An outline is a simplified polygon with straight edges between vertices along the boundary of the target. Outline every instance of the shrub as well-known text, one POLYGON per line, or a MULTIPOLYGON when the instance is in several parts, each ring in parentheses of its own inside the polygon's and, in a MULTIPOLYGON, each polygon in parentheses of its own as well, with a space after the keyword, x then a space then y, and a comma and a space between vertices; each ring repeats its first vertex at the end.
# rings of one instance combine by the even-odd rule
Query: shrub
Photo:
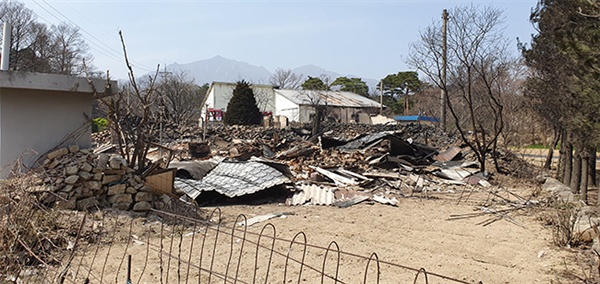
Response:
POLYGON ((94 118, 92 121, 92 131, 93 133, 105 130, 107 128, 108 124, 108 120, 104 118, 98 117, 99 118, 94 118))

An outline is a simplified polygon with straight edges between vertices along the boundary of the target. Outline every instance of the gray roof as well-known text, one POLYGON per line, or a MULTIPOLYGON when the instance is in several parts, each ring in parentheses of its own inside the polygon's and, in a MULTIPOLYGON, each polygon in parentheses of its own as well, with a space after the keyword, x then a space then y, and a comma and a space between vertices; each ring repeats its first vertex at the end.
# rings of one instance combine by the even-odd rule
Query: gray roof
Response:
POLYGON ((228 197, 235 197, 250 194, 282 184, 292 182, 289 178, 277 169, 264 163, 258 162, 250 161, 248 162, 221 162, 200 181, 187 179, 188 180, 176 178, 175 182, 175 186, 181 189, 189 196, 194 199, 199 196, 202 191, 215 191, 228 197))
POLYGON ((368 98, 351 92, 337 91, 324 91, 302 90, 275 89, 276 95, 280 95, 299 105, 311 105, 317 103, 324 106, 327 101, 327 105, 345 107, 364 108, 368 107, 378 108, 382 105, 377 102, 368 98))

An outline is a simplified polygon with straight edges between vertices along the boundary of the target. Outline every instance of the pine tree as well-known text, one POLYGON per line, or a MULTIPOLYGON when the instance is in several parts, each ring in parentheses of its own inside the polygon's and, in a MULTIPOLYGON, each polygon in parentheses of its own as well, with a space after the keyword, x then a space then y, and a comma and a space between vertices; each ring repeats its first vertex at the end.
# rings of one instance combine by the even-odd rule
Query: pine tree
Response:
POLYGON ((227 111, 224 118, 224 122, 228 125, 259 125, 262 121, 262 115, 257 105, 255 97, 249 83, 243 80, 236 83, 236 86, 233 92, 233 95, 227 106, 227 111))

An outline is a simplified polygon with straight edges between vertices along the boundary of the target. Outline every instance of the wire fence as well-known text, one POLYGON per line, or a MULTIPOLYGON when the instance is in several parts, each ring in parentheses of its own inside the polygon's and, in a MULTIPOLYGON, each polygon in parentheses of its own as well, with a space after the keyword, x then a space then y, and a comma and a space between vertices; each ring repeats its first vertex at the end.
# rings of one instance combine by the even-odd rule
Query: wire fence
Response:
POLYGON ((342 250, 334 240, 325 247, 309 243, 305 232, 299 232, 291 239, 278 237, 276 227, 270 222, 261 227, 248 227, 246 215, 240 215, 233 219, 222 215, 220 208, 209 212, 176 201, 164 210, 155 210, 147 216, 132 217, 130 213, 116 211, 78 212, 65 213, 57 216, 57 223, 65 224, 72 229, 58 231, 65 243, 56 245, 64 250, 54 258, 42 257, 31 251, 27 257, 39 258, 38 265, 34 267, 23 265, 18 278, 25 283, 300 283, 473 283, 431 272, 423 268, 416 268, 380 259, 376 253, 366 256, 342 250), (42 259, 53 259, 50 263, 42 259))

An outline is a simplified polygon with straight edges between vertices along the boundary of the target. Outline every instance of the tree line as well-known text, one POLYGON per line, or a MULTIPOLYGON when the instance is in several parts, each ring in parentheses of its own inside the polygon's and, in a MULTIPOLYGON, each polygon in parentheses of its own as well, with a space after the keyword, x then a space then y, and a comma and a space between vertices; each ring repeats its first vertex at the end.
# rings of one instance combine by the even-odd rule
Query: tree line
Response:
POLYGON ((11 38, 9 67, 13 70, 71 75, 83 75, 86 68, 91 75, 99 76, 92 63, 93 59, 89 46, 81 34, 78 27, 64 22, 57 25, 47 25, 38 21, 37 16, 33 11, 25 7, 23 3, 11 0, 5 0, 0 3, 0 21, 11 23, 11 38))
POLYGON ((277 68, 269 80, 269 84, 282 89, 313 90, 330 91, 328 90, 351 92, 371 99, 378 100, 381 92, 383 103, 388 108, 387 115, 408 114, 409 110, 407 99, 409 95, 411 96, 419 93, 428 86, 420 80, 417 72, 413 71, 402 71, 395 74, 390 74, 385 77, 380 79, 382 90, 376 89, 370 90, 366 82, 362 78, 341 76, 333 80, 328 76, 324 74, 317 77, 305 76, 295 73, 289 69, 277 68))
MULTIPOLYGON (((531 15, 531 21, 538 32, 533 38, 529 47, 523 44, 521 46, 529 72, 525 87, 525 91, 531 107, 548 125, 555 137, 550 149, 560 146, 560 154, 558 170, 558 177, 564 183, 570 186, 573 191, 581 194, 585 202, 588 203, 588 185, 596 183, 596 154, 600 140, 600 117, 598 113, 600 109, 600 44, 600 7, 597 1, 575 0, 540 0, 531 15)), ((549 159, 545 166, 549 167, 549 159)))

